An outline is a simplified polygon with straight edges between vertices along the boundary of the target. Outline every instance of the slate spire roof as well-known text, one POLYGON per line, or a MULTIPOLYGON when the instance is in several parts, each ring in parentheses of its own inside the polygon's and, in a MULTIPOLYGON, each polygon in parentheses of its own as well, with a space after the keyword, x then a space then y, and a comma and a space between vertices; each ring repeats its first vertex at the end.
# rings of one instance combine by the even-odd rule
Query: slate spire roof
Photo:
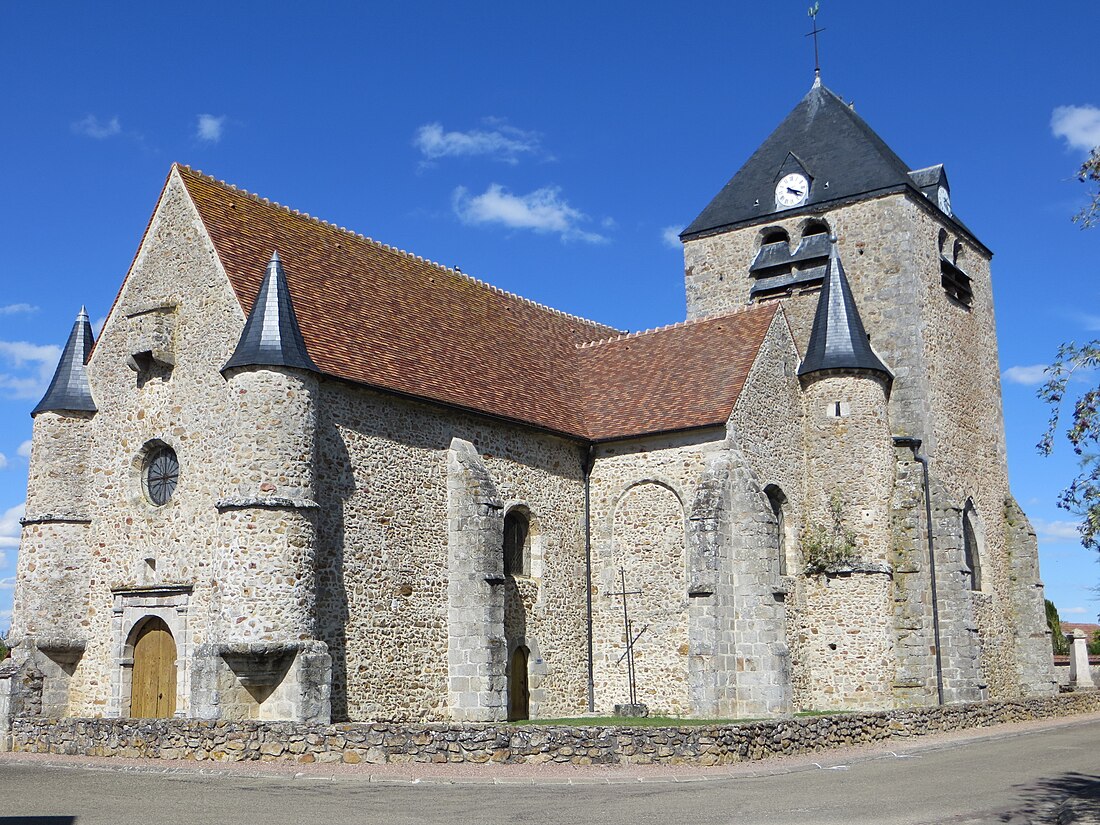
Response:
POLYGON ((704 233, 764 218, 777 212, 774 196, 775 185, 792 154, 811 180, 809 199, 798 209, 876 192, 915 186, 909 176, 909 168, 847 103, 816 79, 811 89, 725 186, 680 236, 685 239, 704 233))
POLYGON ((82 306, 71 331, 50 384, 44 396, 32 411, 31 416, 48 411, 80 411, 95 412, 97 408, 93 400, 85 366, 93 347, 93 334, 86 308, 82 306))
POLYGON ((233 367, 256 366, 277 366, 298 368, 316 372, 320 371, 308 353, 294 309, 282 264, 277 251, 274 251, 266 267, 266 274, 233 355, 222 369, 222 373, 233 367))
POLYGON ((828 267, 821 291, 805 356, 798 372, 799 376, 825 370, 866 371, 880 372, 892 377, 889 370, 872 350, 838 254, 836 238, 833 237, 828 267))

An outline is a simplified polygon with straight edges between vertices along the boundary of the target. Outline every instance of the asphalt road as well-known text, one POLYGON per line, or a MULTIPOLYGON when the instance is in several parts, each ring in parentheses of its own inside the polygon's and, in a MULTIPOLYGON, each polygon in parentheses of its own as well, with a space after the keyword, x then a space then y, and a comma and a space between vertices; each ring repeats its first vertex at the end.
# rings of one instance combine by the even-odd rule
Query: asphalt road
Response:
POLYGON ((0 825, 176 825, 235 825, 239 823, 460 823, 617 823, 671 825, 678 823, 872 823, 890 825, 897 823, 1081 823, 1100 823, 1100 720, 1045 730, 1012 734, 998 733, 974 741, 911 747, 902 755, 851 755, 843 761, 823 755, 820 767, 804 766, 792 770, 774 762, 765 768, 773 774, 730 778, 686 776, 677 781, 620 778, 623 784, 506 783, 493 785, 486 781, 400 783, 347 778, 235 775, 205 776, 192 772, 163 773, 25 764, 8 757, 0 761, 0 825))

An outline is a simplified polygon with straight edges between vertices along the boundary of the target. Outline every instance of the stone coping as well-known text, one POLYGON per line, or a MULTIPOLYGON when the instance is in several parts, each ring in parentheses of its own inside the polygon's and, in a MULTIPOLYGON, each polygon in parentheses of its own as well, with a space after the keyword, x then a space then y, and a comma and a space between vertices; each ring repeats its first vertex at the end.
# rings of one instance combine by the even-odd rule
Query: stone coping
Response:
POLYGON ((716 765, 750 761, 1008 723, 1100 712, 1100 691, 1044 697, 980 702, 937 707, 776 719, 744 723, 666 727, 372 722, 322 725, 287 722, 169 719, 15 718, 12 723, 11 750, 18 752, 176 759, 222 762, 253 761, 360 764, 477 763, 604 765, 623 764, 716 765))

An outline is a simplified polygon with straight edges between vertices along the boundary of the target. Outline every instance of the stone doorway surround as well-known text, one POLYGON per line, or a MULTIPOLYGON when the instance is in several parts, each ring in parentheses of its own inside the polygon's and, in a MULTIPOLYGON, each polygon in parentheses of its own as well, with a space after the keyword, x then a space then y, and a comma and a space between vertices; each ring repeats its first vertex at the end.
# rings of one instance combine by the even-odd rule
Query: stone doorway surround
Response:
POLYGON ((108 711, 108 716, 117 718, 129 715, 134 661, 132 633, 135 627, 144 619, 151 617, 159 618, 168 626, 177 647, 176 679, 176 718, 189 716, 192 652, 192 644, 188 626, 188 608, 193 587, 189 585, 162 585, 113 590, 112 640, 115 660, 108 711))

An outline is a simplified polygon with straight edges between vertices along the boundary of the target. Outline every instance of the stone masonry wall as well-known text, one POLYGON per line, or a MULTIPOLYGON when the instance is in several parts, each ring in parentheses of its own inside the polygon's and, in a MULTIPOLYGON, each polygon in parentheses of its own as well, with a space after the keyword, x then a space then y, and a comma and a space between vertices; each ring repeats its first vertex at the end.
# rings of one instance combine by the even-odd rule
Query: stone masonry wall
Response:
MULTIPOLYGON (((93 520, 84 530, 87 567, 81 595, 86 602, 87 648, 72 674, 70 712, 83 715, 103 715, 114 712, 112 695, 118 696, 128 628, 115 628, 115 590, 128 591, 154 586, 196 583, 193 596, 182 609, 198 644, 208 639, 213 612, 210 583, 213 573, 213 545, 218 534, 218 513, 212 504, 221 496, 221 477, 229 438, 225 382, 219 372, 243 327, 244 314, 217 262, 216 255, 181 183, 173 175, 130 274, 108 318, 88 366, 89 383, 99 411, 83 425, 88 472, 67 478, 72 490, 86 489, 93 520), (149 450, 162 443, 175 449, 182 469, 175 497, 161 508, 151 504, 141 489, 142 464, 149 450), (152 310, 171 318, 175 333, 174 366, 133 371, 127 363, 131 355, 149 347, 144 321, 152 310)), ((21 592, 14 621, 46 611, 47 600, 27 599, 29 590, 21 592)), ((32 472, 28 482, 28 501, 45 494, 45 481, 32 472)), ((49 441, 36 431, 31 453, 49 454, 49 441)), ((178 695, 177 709, 187 713, 190 700, 186 684, 178 695)))
POLYGON ((1090 692, 1047 697, 843 715, 787 719, 738 724, 673 727, 569 727, 563 726, 346 724, 328 725, 184 720, 14 719, 11 749, 18 752, 154 758, 206 762, 275 761, 306 763, 452 763, 679 764, 715 765, 793 755, 998 724, 1100 712, 1100 693, 1090 692))
POLYGON ((834 502, 839 506, 843 528, 854 534, 856 559, 845 574, 798 578, 795 595, 797 657, 792 665, 796 672, 805 671, 806 681, 799 681, 795 699, 796 707, 822 709, 889 707, 894 703, 891 689, 895 668, 890 612, 891 575, 888 566, 891 530, 889 493, 895 478, 894 455, 887 418, 887 383, 880 377, 823 374, 804 378, 807 522, 832 530, 834 502))
MULTIPOLYGON (((585 709, 583 487, 581 448, 569 441, 450 410, 398 399, 340 382, 320 378, 315 401, 318 418, 313 460, 318 473, 315 516, 296 506, 217 508, 218 501, 244 493, 276 498, 305 491, 309 481, 241 454, 238 467, 226 466, 237 438, 230 385, 220 373, 243 329, 244 315, 184 188, 173 174, 87 368, 99 412, 83 425, 87 434, 88 474, 70 477, 62 495, 86 488, 95 513, 82 544, 87 553, 86 648, 70 679, 70 712, 88 717, 128 713, 127 642, 145 604, 172 627, 181 659, 176 713, 193 714, 191 666, 201 653, 214 656, 229 630, 237 647, 281 633, 299 640, 310 633, 313 609, 308 603, 308 537, 316 530, 317 628, 332 657, 333 710, 337 717, 447 719, 447 569, 446 454, 454 436, 476 445, 505 503, 525 503, 539 527, 541 563, 537 597, 527 621, 533 668, 543 668, 544 713, 563 716, 585 709), (174 498, 158 508, 141 491, 144 456, 161 443, 175 450, 181 467, 174 498), (129 356, 148 348, 148 319, 154 314, 172 329, 158 344, 162 360, 133 372, 129 356), (257 587, 274 586, 292 619, 262 614, 257 587), (265 553, 280 545, 290 553, 269 566, 265 553)), ((15 624, 47 613, 57 597, 41 589, 21 588, 15 624)), ((218 662, 199 662, 193 678, 204 678, 202 714, 214 712, 209 698, 227 674, 218 662)), ((25 530, 24 542, 40 541, 52 564, 67 555, 66 543, 36 524, 25 530)), ((236 375, 254 391, 281 374, 270 370, 236 375)), ((297 414, 294 399, 269 411, 277 429, 297 414)), ((52 480, 32 473, 28 501, 44 494, 52 480)), ((33 450, 44 456, 45 434, 36 434, 33 450)), ((293 260, 284 261, 293 294, 293 260)), ((242 692, 222 686, 226 702, 242 692)), ((27 546, 26 564, 41 554, 27 546)))
MULTIPOLYGON (((449 512, 448 463, 455 438, 467 443, 476 453, 503 509, 522 504, 530 512, 538 559, 528 583, 537 592, 526 618, 526 645, 531 651, 532 692, 536 674, 542 702, 537 712, 550 716, 572 715, 586 710, 586 670, 582 449, 571 441, 455 411, 400 399, 330 380, 320 381, 317 463, 318 534, 317 563, 319 632, 333 659, 334 719, 451 719, 448 647, 450 587, 448 573, 452 518, 488 518, 472 500, 465 514, 449 512)), ((477 587, 489 587, 483 570, 477 587)), ((488 634, 503 639, 503 627, 488 634)), ((471 650, 470 657, 490 654, 471 650)))
MULTIPOLYGON (((838 238, 839 250, 872 345, 895 374, 890 400, 891 433, 920 437, 933 473, 959 508, 969 498, 985 527, 982 566, 990 603, 979 612, 1025 646, 1033 633, 1036 598, 1013 597, 1014 588, 1027 593, 1039 586, 1036 566, 1008 558, 1004 535, 1003 501, 1009 496, 990 269, 987 256, 940 217, 933 207, 913 195, 892 195, 838 207, 822 215, 838 238), (940 277, 941 231, 943 253, 972 277, 973 304, 966 308, 945 294, 940 277)), ((785 228, 796 247, 809 216, 778 216, 776 221, 685 243, 685 272, 689 317, 708 315, 747 303, 752 280, 747 272, 764 232, 773 227, 785 228)), ((1050 691, 1049 670, 1040 655, 1021 651, 992 661, 985 675, 994 696, 1050 691)), ((817 290, 805 290, 783 300, 799 347, 805 347, 816 302, 817 290)), ((1030 548, 1019 551, 1024 555, 1035 554, 1030 548)))

